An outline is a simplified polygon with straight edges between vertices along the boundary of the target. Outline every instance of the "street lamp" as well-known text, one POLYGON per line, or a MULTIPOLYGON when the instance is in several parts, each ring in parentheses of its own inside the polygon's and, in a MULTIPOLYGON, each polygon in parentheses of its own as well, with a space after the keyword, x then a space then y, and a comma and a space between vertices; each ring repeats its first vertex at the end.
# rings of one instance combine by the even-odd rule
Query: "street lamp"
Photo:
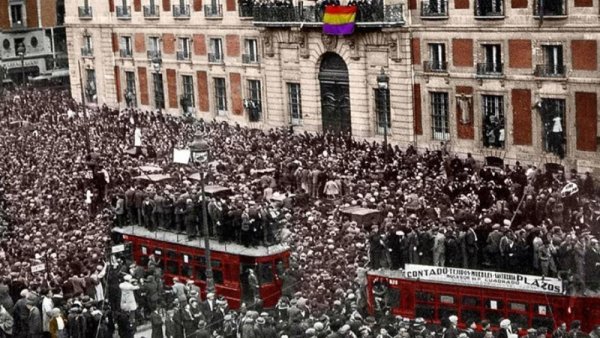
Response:
POLYGON ((388 163, 388 144, 387 140, 388 126, 388 116, 387 97, 387 93, 389 89, 389 76, 385 72, 383 66, 380 73, 377 77, 377 80, 381 105, 380 112, 383 116, 384 124, 384 150, 385 162, 388 163))
POLYGON ((210 246, 207 216, 207 212, 205 188, 204 175, 202 168, 202 164, 208 162, 209 154, 209 144, 205 141, 201 132, 197 132, 194 136, 194 141, 189 145, 192 164, 198 166, 199 170, 201 185, 202 207, 202 230, 204 233, 204 246, 206 265, 206 294, 214 292, 215 288, 214 283, 212 267, 210 246))
POLYGON ((25 47, 23 43, 20 43, 20 44, 17 49, 17 54, 20 56, 21 60, 21 66, 22 80, 22 84, 26 83, 25 82, 25 76, 24 63, 24 59, 26 51, 25 47))

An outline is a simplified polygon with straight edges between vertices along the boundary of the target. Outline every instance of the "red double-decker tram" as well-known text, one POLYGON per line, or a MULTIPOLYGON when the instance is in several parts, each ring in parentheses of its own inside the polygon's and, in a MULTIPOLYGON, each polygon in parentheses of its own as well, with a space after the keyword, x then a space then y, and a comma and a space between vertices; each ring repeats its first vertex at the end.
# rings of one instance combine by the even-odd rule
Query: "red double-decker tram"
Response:
POLYGON ((373 314, 388 308, 395 315, 411 318, 422 317, 432 324, 439 324, 451 315, 456 315, 459 319, 459 326, 464 327, 467 322, 472 321, 480 322, 485 319, 489 320, 496 329, 502 319, 507 318, 521 329, 544 327, 552 330, 562 322, 568 323, 576 319, 581 320, 585 332, 591 330, 600 323, 600 296, 564 295, 562 281, 554 278, 499 272, 417 265, 407 265, 404 270, 373 270, 367 272, 367 299, 369 311, 373 314))
MULTIPOLYGON (((248 287, 247 280, 248 269, 254 269, 260 285, 259 291, 264 307, 274 307, 281 296, 282 281, 280 277, 282 271, 288 267, 290 251, 287 246, 280 244, 269 246, 245 247, 235 243, 223 243, 210 239, 211 263, 217 295, 223 295, 231 308, 237 309, 243 301, 252 302, 251 292, 248 287)), ((206 292, 206 263, 203 239, 188 240, 187 236, 163 230, 151 231, 139 226, 114 227, 113 232, 116 243, 128 244, 131 257, 139 266, 147 267, 149 256, 153 254, 159 261, 158 265, 163 271, 165 282, 170 285, 174 277, 178 277, 182 281, 193 280, 195 284, 200 286, 203 298, 206 292)))

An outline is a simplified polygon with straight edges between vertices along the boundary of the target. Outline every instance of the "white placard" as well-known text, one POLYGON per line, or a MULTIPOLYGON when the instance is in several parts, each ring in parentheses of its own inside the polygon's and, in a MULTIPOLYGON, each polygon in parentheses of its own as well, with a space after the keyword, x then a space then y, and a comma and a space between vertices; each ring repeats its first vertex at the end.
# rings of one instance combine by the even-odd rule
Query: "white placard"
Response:
POLYGON ((185 164, 189 164, 190 160, 190 149, 174 149, 173 152, 173 162, 176 163, 185 164))
POLYGON ((446 267, 440 267, 412 264, 407 264, 403 273, 404 277, 410 279, 417 279, 423 281, 442 282, 468 286, 507 289, 523 291, 529 291, 556 294, 562 294, 563 288, 562 281, 556 278, 510 273, 467 269, 446 267))
POLYGON ((499 309, 498 308, 497 301, 493 300, 490 300, 490 309, 495 310, 499 309))
POLYGON ((188 255, 183 255, 184 263, 188 263, 189 261, 188 255))
POLYGON ((118 244, 120 245, 116 245, 112 246, 111 251, 113 254, 125 251, 125 245, 123 244, 118 244))
POLYGON ((31 267, 31 268, 32 273, 41 272, 39 271, 43 271, 47 268, 45 268, 45 264, 39 264, 31 267))
POLYGON ((141 250, 143 255, 146 255, 147 253, 147 248, 142 246, 141 250))
POLYGON ((141 128, 137 127, 136 127, 134 131, 134 146, 139 147, 143 146, 142 145, 142 133, 141 128))
POLYGON ((544 315, 544 317, 547 313, 547 311, 546 306, 542 305, 540 305, 539 308, 539 315, 544 315))

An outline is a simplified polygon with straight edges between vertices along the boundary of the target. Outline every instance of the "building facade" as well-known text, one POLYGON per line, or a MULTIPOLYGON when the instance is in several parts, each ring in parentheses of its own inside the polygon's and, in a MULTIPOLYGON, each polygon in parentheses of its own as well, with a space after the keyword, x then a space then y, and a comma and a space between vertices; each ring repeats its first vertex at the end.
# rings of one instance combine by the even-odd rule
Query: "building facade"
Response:
POLYGON ((0 0, 0 40, 2 44, 0 51, 0 65, 2 69, 2 80, 20 83, 26 78, 32 78, 45 74, 51 74, 53 70, 67 66, 66 45, 66 36, 64 26, 64 2, 60 0, 0 0))
POLYGON ((510 163, 519 159, 540 166, 546 163, 557 163, 569 168, 600 172, 600 162, 597 153, 598 38, 600 34, 600 7, 590 0, 459 0, 402 0, 359 2, 355 33, 344 38, 321 34, 322 7, 297 2, 270 4, 231 0, 176 0, 67 0, 66 20, 72 92, 79 93, 83 87, 86 101, 123 107, 128 105, 180 114, 184 111, 203 118, 233 121, 256 127, 293 126, 298 131, 321 132, 328 130, 349 132, 354 136, 371 139, 383 139, 385 133, 391 143, 435 149, 444 141, 457 153, 471 152, 477 157, 495 156, 510 163), (380 90, 376 79, 382 70, 389 76, 389 85, 380 90))

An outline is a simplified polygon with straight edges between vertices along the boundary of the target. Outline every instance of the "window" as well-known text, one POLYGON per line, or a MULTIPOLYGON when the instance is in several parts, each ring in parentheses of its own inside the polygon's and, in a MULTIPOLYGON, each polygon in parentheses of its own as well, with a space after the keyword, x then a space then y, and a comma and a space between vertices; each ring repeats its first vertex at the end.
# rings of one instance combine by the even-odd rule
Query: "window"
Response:
POLYGON ((442 92, 432 92, 431 95, 432 123, 432 129, 433 139, 438 140, 448 140, 450 135, 449 136, 448 107, 448 93, 442 92))
POLYGON ((291 119, 292 125, 297 125, 301 124, 302 118, 301 93, 301 88, 299 83, 287 83, 288 93, 288 108, 291 119))
POLYGON ((487 95, 482 95, 483 123, 483 143, 485 147, 496 148, 503 148, 505 140, 505 125, 503 96, 487 95))
POLYGON ((565 69, 563 61, 563 47, 560 45, 546 45, 542 46, 544 63, 542 65, 538 65, 536 69, 536 76, 546 76, 550 77, 557 76, 562 77, 565 73, 565 69))
POLYGON ((185 264, 182 267, 182 275, 189 278, 193 278, 194 277, 193 273, 193 269, 192 266, 185 264))
POLYGON ((429 16, 446 16, 447 0, 430 0, 427 2, 423 2, 422 5, 421 11, 421 15, 426 17, 429 16))
POLYGON ((391 128, 391 121, 390 98, 390 93, 389 88, 382 90, 378 88, 374 89, 375 101, 376 105, 375 107, 377 118, 378 133, 384 133, 385 128, 387 123, 387 129, 391 128), (384 103, 382 95, 384 95, 386 101, 384 103))
POLYGON ((486 44, 482 45, 483 63, 479 63, 478 66, 477 73, 480 75, 488 75, 501 74, 503 71, 503 67, 501 55, 501 45, 497 44, 486 44))
POLYGON ((478 307, 480 304, 480 300, 478 297, 472 296, 463 296, 462 301, 462 305, 465 306, 469 306, 478 307))
POLYGON ((210 52, 208 56, 209 58, 209 62, 217 63, 221 63, 223 61, 223 57, 222 40, 219 38, 212 38, 211 37, 209 47, 210 45, 210 52))
POLYGON ((187 107, 193 107, 195 106, 193 77, 188 75, 183 75, 182 78, 182 85, 183 93, 182 95, 186 102, 187 107))
POLYGON ((90 35, 87 35, 83 36, 83 46, 81 52, 82 56, 92 56, 93 54, 93 45, 92 38, 90 35))
POLYGON ((87 103, 88 102, 96 103, 97 101, 96 81, 95 70, 93 69, 86 69, 86 78, 85 91, 87 103))
POLYGON ((433 294, 434 293, 419 291, 418 290, 415 294, 415 295, 417 302, 434 302, 435 298, 433 294))
POLYGON ((261 284, 272 283, 274 279, 273 273, 272 270, 272 264, 270 263, 260 263, 258 267, 259 272, 258 270, 259 275, 258 277, 261 284))
POLYGON ((245 107, 249 114, 249 120, 252 122, 256 122, 260 120, 260 115, 262 110, 261 91, 261 84, 259 80, 247 80, 248 92, 248 97, 245 102, 245 107))
POLYGON ((455 299, 454 296, 446 295, 440 295, 440 303, 449 304, 453 304, 455 303, 455 299))
POLYGON ((225 78, 214 78, 215 94, 216 109, 219 114, 224 114, 227 110, 226 86, 225 78))
POLYGON ((503 0, 476 0, 476 16, 503 16, 503 0))
POLYGON ((461 312, 461 321, 464 323, 471 321, 481 322, 481 317, 480 310, 470 309, 462 309, 461 312))
POLYGON ((132 56, 132 52, 131 37, 129 36, 122 36, 120 40, 120 49, 121 57, 130 57, 132 56))
POLYGON ((441 43, 433 43, 429 45, 429 61, 425 65, 425 71, 434 72, 442 72, 446 71, 446 63, 445 44, 441 43))
POLYGON ((255 39, 245 39, 244 42, 244 47, 245 53, 243 56, 243 63, 258 63, 259 61, 257 42, 257 40, 255 39))
POLYGON ((543 128, 542 129, 542 133, 543 147, 544 151, 553 153, 562 159, 565 154, 566 139, 564 134, 565 128, 565 100, 561 99, 542 99, 540 110, 543 128))
MULTIPOLYGON (((24 48, 26 48, 25 45, 25 40, 22 38, 16 38, 15 40, 14 38, 15 56, 20 56, 19 53, 18 49, 22 46, 24 48)), ((25 50, 26 53, 26 49, 25 50)))
POLYGON ((539 16, 562 16, 566 15, 566 0, 535 0, 534 3, 534 15, 539 16))
POLYGON ((126 80, 126 86, 125 99, 128 107, 137 107, 136 92, 135 73, 131 71, 127 71, 125 72, 126 80))
POLYGON ((163 81, 162 74, 158 73, 153 73, 154 94, 155 106, 155 107, 159 109, 165 109, 164 96, 163 81))
POLYGON ((11 17, 12 27, 22 27, 24 26, 23 17, 23 5, 21 4, 11 4, 10 7, 10 11, 11 17))
POLYGON ((183 38, 179 38, 178 40, 179 50, 177 53, 177 59, 180 60, 189 60, 191 55, 191 42, 190 38, 185 37, 183 38))
POLYGON ((433 305, 419 304, 418 303, 415 307, 415 317, 421 317, 428 320, 433 320, 435 316, 435 310, 433 305))
POLYGON ((179 267, 178 262, 174 261, 167 261, 166 266, 166 272, 173 275, 179 275, 179 267))
POLYGON ((154 54, 150 56, 151 59, 153 55, 160 56, 160 50, 161 52, 160 43, 160 38, 158 37, 149 37, 149 52, 153 53, 154 54))
POLYGON ((499 325, 500 320, 502 320, 503 316, 503 303, 501 300, 493 299, 486 299, 485 303, 485 307, 484 318, 488 319, 492 325, 499 325))

